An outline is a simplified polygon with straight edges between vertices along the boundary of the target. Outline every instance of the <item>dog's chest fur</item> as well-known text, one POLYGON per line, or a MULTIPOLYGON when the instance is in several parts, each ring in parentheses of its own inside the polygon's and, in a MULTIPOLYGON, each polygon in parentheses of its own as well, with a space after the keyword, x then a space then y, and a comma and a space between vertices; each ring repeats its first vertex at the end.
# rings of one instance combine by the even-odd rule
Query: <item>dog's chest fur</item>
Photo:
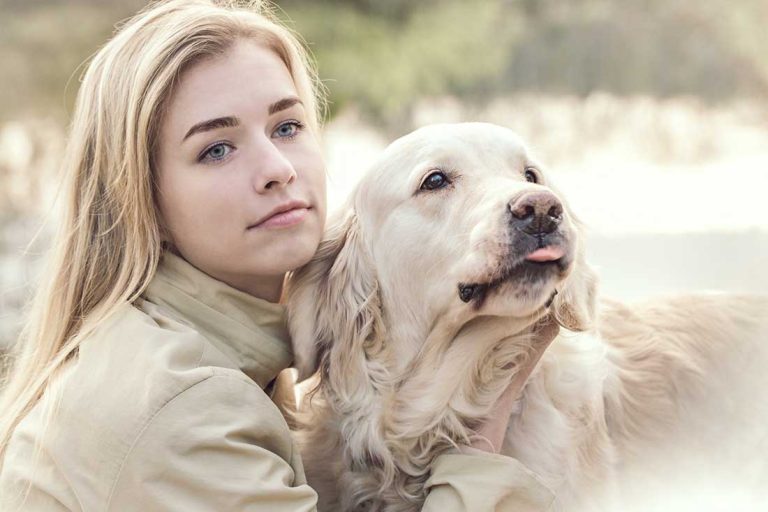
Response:
POLYGON ((616 456, 605 421, 603 393, 611 378, 610 366, 603 343, 593 335, 564 332, 554 341, 530 379, 510 421, 502 453, 518 459, 542 479, 544 484, 557 495, 556 508, 560 510, 589 510, 602 509, 606 500, 614 493, 614 471, 616 456))

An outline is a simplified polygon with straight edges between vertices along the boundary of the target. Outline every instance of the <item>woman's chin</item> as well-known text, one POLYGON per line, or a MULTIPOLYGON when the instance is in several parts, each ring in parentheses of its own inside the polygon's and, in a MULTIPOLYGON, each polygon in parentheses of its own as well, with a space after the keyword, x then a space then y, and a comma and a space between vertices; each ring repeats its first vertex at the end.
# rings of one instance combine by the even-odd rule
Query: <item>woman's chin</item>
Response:
POLYGON ((300 238, 296 237, 290 240, 283 241, 283 243, 271 247, 267 247, 259 252, 258 259, 261 264, 257 266, 263 267, 264 274, 270 274, 274 275, 293 271, 301 267, 310 261, 317 250, 319 242, 319 235, 316 240, 309 237, 300 238))

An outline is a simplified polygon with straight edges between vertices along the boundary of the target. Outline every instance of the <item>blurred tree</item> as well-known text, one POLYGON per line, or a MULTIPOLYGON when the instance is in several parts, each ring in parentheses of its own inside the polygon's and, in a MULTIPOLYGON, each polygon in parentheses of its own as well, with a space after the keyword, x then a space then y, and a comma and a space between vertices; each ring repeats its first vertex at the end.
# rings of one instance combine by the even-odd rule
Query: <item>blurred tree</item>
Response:
MULTIPOLYGON (((690 2, 681 0, 423 0, 416 2, 406 0, 277 0, 278 14, 304 37, 317 57, 320 74, 331 91, 331 115, 351 103, 383 125, 397 126, 407 122, 414 105, 424 96, 454 95, 469 103, 520 91, 585 95, 601 90, 626 95, 644 94, 661 96, 694 95, 713 102, 744 96, 768 97, 768 30, 768 1, 760 0, 690 2)), ((78 68, 111 34, 116 23, 142 7, 147 0, 0 0, 0 120, 26 115, 66 117, 77 87, 78 68)))
POLYGON ((296 28, 310 43, 319 63, 319 70, 332 92, 331 114, 353 101, 366 113, 389 125, 397 126, 408 119, 414 104, 420 97, 450 94, 456 94, 470 100, 490 95, 497 89, 498 73, 509 59, 514 40, 522 30, 520 20, 504 3, 476 0, 412 3, 402 2, 402 7, 395 12, 380 10, 372 15, 368 5, 376 2, 352 1, 334 2, 336 6, 331 14, 326 4, 298 2, 281 2, 296 28))
POLYGON ((109 1, 85 0, 71 1, 57 0, 0 0, 0 68, 3 72, 0 76, 0 120, 23 116, 64 118, 73 103, 78 87, 78 79, 82 71, 81 66, 110 36, 116 23, 132 14, 147 2, 140 0, 109 1))
POLYGON ((540 8, 535 11, 535 23, 527 23, 526 27, 536 27, 519 40, 503 76, 510 89, 557 93, 573 93, 584 95, 600 90, 623 94, 651 94, 660 96, 695 95, 711 100, 725 99, 733 96, 759 94, 768 77, 723 38, 721 34, 696 11, 671 8, 667 3, 661 8, 652 2, 627 1, 622 9, 605 9, 606 2, 582 1, 548 10, 540 8))

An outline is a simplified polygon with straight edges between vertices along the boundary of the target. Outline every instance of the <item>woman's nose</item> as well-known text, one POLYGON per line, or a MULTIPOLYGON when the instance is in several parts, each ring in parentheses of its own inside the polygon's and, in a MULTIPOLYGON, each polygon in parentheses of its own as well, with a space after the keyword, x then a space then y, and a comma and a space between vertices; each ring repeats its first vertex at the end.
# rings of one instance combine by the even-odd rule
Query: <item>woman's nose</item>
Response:
POLYGON ((286 186, 295 180, 297 175, 293 165, 289 159, 271 140, 267 139, 260 146, 259 150, 257 151, 253 165, 253 187, 257 193, 263 193, 272 189, 286 186))

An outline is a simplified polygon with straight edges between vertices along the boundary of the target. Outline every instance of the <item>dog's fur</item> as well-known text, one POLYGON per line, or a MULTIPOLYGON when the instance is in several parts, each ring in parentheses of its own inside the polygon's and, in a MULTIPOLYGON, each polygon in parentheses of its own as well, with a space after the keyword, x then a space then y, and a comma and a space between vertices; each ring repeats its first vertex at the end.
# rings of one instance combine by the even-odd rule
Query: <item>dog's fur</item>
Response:
MULTIPOLYGON (((418 510, 425 497, 423 486, 436 455, 472 440, 475 431, 530 351, 530 333, 542 317, 552 314, 563 328, 530 377, 510 422, 502 452, 523 461, 554 493, 561 510, 601 508, 615 498, 625 474, 638 483, 637 471, 651 463, 658 473, 668 452, 705 453, 722 463, 722 454, 715 453, 718 436, 736 435, 723 427, 726 419, 738 425, 756 409, 767 419, 764 389, 754 388, 766 358, 768 300, 754 297, 703 295, 666 300, 631 308, 615 303, 597 303, 596 275, 585 262, 582 227, 519 139, 507 129, 487 124, 476 123, 425 127, 391 144, 354 192, 347 207, 333 220, 314 260, 293 275, 288 288, 289 322, 300 381, 314 375, 318 386, 304 402, 308 418, 301 432, 303 457, 310 483, 319 493, 321 510, 418 510), (555 265, 527 265, 524 260, 531 239, 510 227, 510 208, 523 194, 544 191, 553 193, 565 207, 558 230, 550 236, 566 253, 555 265), (423 190, 423 180, 438 168, 450 179, 450 185, 434 190, 423 190), (494 283, 465 303, 458 290, 468 283, 494 283), (759 405, 736 404, 733 392, 763 396, 759 405), (526 169, 535 171, 538 183, 526 182, 526 169)), ((760 431, 743 430, 754 437, 740 441, 751 450, 766 440, 760 431)))

